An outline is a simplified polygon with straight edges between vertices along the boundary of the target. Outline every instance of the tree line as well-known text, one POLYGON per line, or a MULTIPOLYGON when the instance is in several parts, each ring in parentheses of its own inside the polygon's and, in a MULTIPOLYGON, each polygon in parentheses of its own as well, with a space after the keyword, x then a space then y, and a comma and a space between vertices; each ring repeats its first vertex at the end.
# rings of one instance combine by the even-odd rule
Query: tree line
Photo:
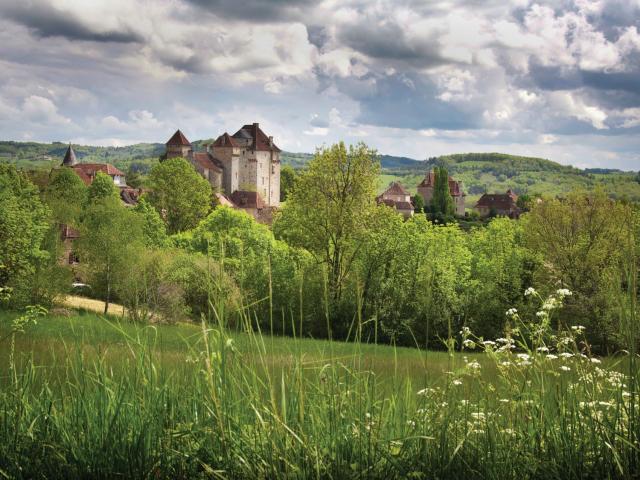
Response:
MULTIPOLYGON (((248 317, 263 331, 345 339, 360 335, 368 340, 439 348, 447 337, 467 326, 485 339, 494 339, 510 326, 505 312, 512 308, 535 314, 536 307, 523 292, 532 287, 544 294, 564 287, 574 292, 557 318, 557 328, 583 324, 595 349, 606 351, 625 346, 618 327, 638 276, 640 217, 637 206, 610 199, 603 191, 575 191, 561 199, 545 198, 518 221, 497 217, 484 226, 464 231, 455 224, 432 223, 422 214, 405 221, 393 209, 375 202, 379 163, 376 153, 363 144, 348 147, 341 143, 318 150, 308 167, 287 179, 286 199, 269 229, 243 212, 215 205, 211 189, 185 159, 170 159, 156 165, 148 176, 151 189, 134 208, 124 207, 110 178, 99 174, 87 188, 71 169, 54 169, 47 185, 39 191, 23 173, 8 165, 0 165, 0 285, 12 288, 12 306, 38 303, 47 305, 68 291, 73 275, 91 285, 91 296, 124 304, 135 321, 173 321, 187 317, 214 320, 221 312, 232 323, 248 317), (59 232, 61 224, 73 225, 81 233, 73 248, 80 261, 73 272, 59 262, 62 247, 59 232)), ((435 199, 448 208, 447 197, 435 199)))

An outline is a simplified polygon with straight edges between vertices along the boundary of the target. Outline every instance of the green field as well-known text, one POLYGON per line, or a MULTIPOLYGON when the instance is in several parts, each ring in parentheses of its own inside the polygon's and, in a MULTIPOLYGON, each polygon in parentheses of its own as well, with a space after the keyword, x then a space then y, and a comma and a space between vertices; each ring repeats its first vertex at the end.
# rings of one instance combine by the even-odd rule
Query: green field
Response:
MULTIPOLYGON (((221 325, 206 328, 191 324, 143 326, 109 320, 91 314, 39 318, 36 324, 26 324, 24 333, 10 334, 17 314, 0 313, 0 478, 465 478, 633 478, 639 465, 638 369, 623 367, 629 359, 597 359, 579 354, 579 338, 568 336, 562 351, 514 343, 515 351, 485 346, 485 353, 423 352, 417 349, 264 336, 254 332, 229 332, 221 325)), ((465 339, 479 347, 482 341, 465 332, 465 339)))

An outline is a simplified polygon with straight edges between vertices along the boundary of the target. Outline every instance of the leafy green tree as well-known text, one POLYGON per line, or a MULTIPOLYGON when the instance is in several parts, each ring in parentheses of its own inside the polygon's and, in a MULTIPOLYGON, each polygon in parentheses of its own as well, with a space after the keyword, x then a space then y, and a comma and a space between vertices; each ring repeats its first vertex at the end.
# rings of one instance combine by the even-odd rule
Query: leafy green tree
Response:
POLYGON ((441 214, 445 216, 454 216, 455 210, 453 199, 450 193, 448 177, 449 179, 448 171, 443 167, 437 167, 434 169, 435 173, 435 181, 433 194, 431 202, 432 212, 434 214, 441 214))
POLYGON ((61 223, 74 225, 78 220, 82 207, 87 199, 87 188, 84 183, 72 168, 63 167, 52 171, 50 180, 46 188, 44 197, 47 204, 51 207, 54 221, 61 223))
POLYGON ((213 195, 209 182, 199 175, 190 163, 182 158, 171 158, 155 165, 149 174, 149 183, 151 190, 148 195, 149 201, 167 223, 168 232, 172 234, 193 228, 207 215, 211 208, 213 195))
POLYGON ((280 177, 280 202, 286 201, 289 194, 292 190, 294 186, 297 174, 295 170, 290 165, 286 165, 281 168, 280 177))
POLYGON ((108 175, 102 172, 98 172, 88 189, 87 198, 88 203, 91 204, 108 199, 119 199, 119 192, 118 188, 114 183, 112 178, 108 175))
POLYGON ((305 248, 327 267, 329 292, 331 300, 336 303, 341 299, 343 286, 361 245, 354 241, 357 235, 368 228, 368 224, 375 209, 375 196, 378 180, 379 162, 375 153, 362 143, 348 148, 341 142, 328 148, 319 149, 304 171, 300 174, 285 206, 275 221, 274 228, 277 237, 285 239, 289 244, 305 248))
POLYGON ((541 272, 541 284, 566 287, 573 292, 558 320, 566 326, 578 323, 587 327, 587 333, 595 348, 605 352, 615 345, 618 332, 619 306, 620 296, 624 291, 621 281, 628 260, 626 252, 633 250, 629 243, 633 238, 630 206, 611 200, 601 188, 593 192, 573 191, 564 199, 548 199, 536 205, 523 219, 525 230, 525 239, 529 247, 543 256, 545 268, 541 272))
POLYGON ((143 229, 142 222, 139 216, 122 205, 119 199, 106 197, 89 205, 84 213, 80 230, 81 235, 77 242, 80 261, 84 267, 91 283, 93 290, 103 297, 105 301, 104 313, 107 314, 109 306, 114 294, 130 272, 136 268, 136 260, 143 256, 143 229))
POLYGON ((424 203, 424 199, 421 194, 417 194, 413 196, 413 201, 414 209, 415 213, 424 213, 424 209, 425 205, 424 203))
POLYGON ((141 217, 142 221, 143 234, 145 243, 147 247, 162 247, 167 244, 168 238, 165 225, 157 211, 153 207, 143 196, 139 199, 138 204, 134 207, 134 211, 141 217))
POLYGON ((138 188, 142 187, 143 183, 143 179, 138 170, 134 168, 130 165, 127 171, 126 176, 126 180, 127 184, 133 188, 138 188))
POLYGON ((0 164, 0 287, 7 287, 12 290, 11 301, 17 305, 23 305, 31 301, 31 283, 38 264, 47 258, 47 253, 43 246, 43 241, 49 227, 48 220, 50 211, 41 201, 38 190, 27 178, 24 174, 18 172, 14 166, 7 164, 0 164))

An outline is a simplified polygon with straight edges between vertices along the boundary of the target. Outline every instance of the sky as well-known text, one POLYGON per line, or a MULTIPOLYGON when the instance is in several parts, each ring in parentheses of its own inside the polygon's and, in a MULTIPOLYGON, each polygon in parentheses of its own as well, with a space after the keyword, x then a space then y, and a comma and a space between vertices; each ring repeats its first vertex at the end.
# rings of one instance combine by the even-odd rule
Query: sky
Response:
POLYGON ((640 0, 441 0, 0 0, 0 140, 57 141, 96 145, 124 145, 141 142, 165 142, 178 127, 192 140, 211 138, 256 121, 281 149, 303 153, 342 140, 348 143, 363 142, 382 153, 422 159, 448 153, 497 152, 537 156, 580 167, 605 167, 640 171, 640 0))

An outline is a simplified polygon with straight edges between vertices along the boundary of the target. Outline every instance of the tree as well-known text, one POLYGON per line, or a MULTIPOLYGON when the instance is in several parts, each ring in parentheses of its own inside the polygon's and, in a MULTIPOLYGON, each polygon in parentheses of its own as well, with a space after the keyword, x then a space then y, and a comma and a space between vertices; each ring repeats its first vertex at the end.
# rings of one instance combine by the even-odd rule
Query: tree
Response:
POLYGON ((194 228, 207 214, 211 209, 213 193, 209 182, 199 175, 190 163, 182 158, 171 158, 155 165, 150 173, 149 182, 151 190, 148 195, 148 200, 158 212, 166 221, 168 232, 172 234, 194 228))
POLYGON ((413 198, 413 202, 415 214, 416 213, 420 214, 424 213, 424 199, 421 194, 416 194, 413 198))
POLYGON ((566 326, 576 323, 586 326, 589 337, 595 344, 595 348, 605 351, 617 340, 620 296, 624 290, 621 284, 624 270, 629 259, 625 253, 633 249, 628 244, 633 237, 630 207, 610 199, 602 188, 593 192, 573 191, 564 199, 549 199, 534 205, 531 211, 523 218, 526 243, 529 247, 543 256, 545 269, 541 270, 542 284, 565 287, 574 292, 558 320, 566 326))
POLYGON ((37 188, 27 178, 24 174, 18 172, 13 165, 0 164, 0 287, 7 287, 12 290, 11 301, 15 304, 20 305, 27 304, 31 299, 31 281, 36 270, 38 263, 46 259, 48 254, 43 248, 43 243, 48 227, 49 209, 41 202, 37 188))
POLYGON ((137 169, 133 168, 133 165, 130 165, 128 169, 126 174, 126 178, 127 184, 133 188, 140 188, 143 183, 142 177, 137 169))
POLYGON ((141 217, 144 241, 147 247, 162 247, 166 245, 168 239, 165 225, 158 213, 143 196, 139 199, 138 204, 134 207, 134 211, 141 217))
POLYGON ((81 234, 78 243, 78 251, 82 265, 86 268, 93 290, 101 294, 105 301, 104 313, 107 314, 110 302, 119 285, 128 274, 131 269, 135 270, 136 260, 142 256, 143 242, 142 223, 139 216, 122 205, 119 199, 106 197, 89 205, 84 213, 80 230, 81 234))
POLYGON ((63 167, 52 171, 50 180, 46 188, 44 198, 52 210, 53 217, 56 222, 67 224, 75 224, 77 221, 87 197, 87 187, 73 169, 67 167, 63 167))
POLYGON ((380 165, 375 152, 362 143, 348 148, 341 142, 328 148, 319 149, 307 167, 299 176, 285 206, 276 220, 274 228, 277 237, 282 238, 294 245, 306 248, 327 267, 328 285, 331 300, 336 303, 341 299, 343 286, 360 246, 353 238, 365 230, 376 207, 375 196, 380 165))
POLYGON ((112 178, 108 175, 99 171, 88 189, 87 196, 87 200, 89 204, 99 202, 108 199, 119 199, 119 193, 118 189, 115 185, 112 178))
POLYGON ((286 165, 281 168, 280 177, 280 201, 282 202, 286 201, 289 194, 294 186, 297 174, 295 170, 289 165, 286 165))
POLYGON ((434 169, 435 175, 434 189, 431 203, 432 213, 436 215, 440 214, 446 217, 453 216, 455 212, 455 209, 452 196, 451 197, 449 186, 449 178, 448 171, 443 167, 437 167, 434 169))

